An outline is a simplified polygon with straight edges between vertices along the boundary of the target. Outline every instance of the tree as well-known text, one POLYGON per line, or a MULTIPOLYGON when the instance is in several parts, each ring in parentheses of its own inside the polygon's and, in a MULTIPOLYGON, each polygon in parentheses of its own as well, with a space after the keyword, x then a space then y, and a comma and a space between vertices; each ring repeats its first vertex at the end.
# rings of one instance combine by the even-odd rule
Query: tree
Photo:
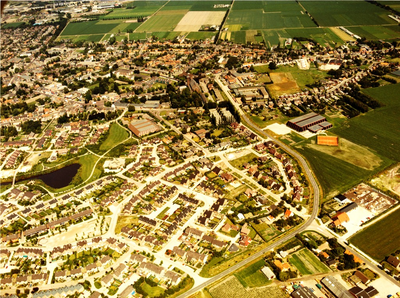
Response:
POLYGON ((131 112, 135 112, 135 106, 133 105, 128 105, 128 111, 131 112))
POLYGON ((270 70, 274 70, 277 69, 277 66, 275 62, 270 62, 268 66, 270 70))

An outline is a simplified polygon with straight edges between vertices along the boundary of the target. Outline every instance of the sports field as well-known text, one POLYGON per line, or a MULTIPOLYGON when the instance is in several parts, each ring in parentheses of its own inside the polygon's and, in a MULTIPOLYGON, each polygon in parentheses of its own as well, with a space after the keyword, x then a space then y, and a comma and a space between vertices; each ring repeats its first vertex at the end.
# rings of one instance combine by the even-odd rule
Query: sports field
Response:
POLYGON ((320 135, 318 136, 317 137, 317 144, 320 145, 337 146, 339 145, 338 137, 334 136, 324 136, 320 135))
POLYGON ((314 254, 307 249, 305 248, 295 253, 289 258, 289 262, 297 268, 302 275, 306 275, 320 273, 326 273, 330 271, 328 267, 323 264, 314 254))
POLYGON ((376 260, 380 261, 400 247, 400 229, 398 228, 400 225, 400 208, 383 218, 367 228, 358 233, 349 239, 351 243, 356 246, 376 260))
POLYGON ((388 12, 385 10, 365 1, 300 1, 300 3, 315 19, 319 25, 328 27, 335 26, 373 25, 396 24, 396 22, 388 17, 388 12))

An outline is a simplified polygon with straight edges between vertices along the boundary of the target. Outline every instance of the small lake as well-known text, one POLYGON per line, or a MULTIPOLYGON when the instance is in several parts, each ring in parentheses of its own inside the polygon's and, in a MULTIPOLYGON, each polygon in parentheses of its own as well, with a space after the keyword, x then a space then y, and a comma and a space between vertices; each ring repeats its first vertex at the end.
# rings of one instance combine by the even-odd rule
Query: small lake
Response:
POLYGON ((65 187, 69 185, 78 171, 81 166, 81 165, 77 163, 62 168, 50 173, 35 176, 28 178, 27 178, 15 181, 18 182, 31 180, 38 179, 42 180, 45 184, 51 187, 56 189, 65 187))

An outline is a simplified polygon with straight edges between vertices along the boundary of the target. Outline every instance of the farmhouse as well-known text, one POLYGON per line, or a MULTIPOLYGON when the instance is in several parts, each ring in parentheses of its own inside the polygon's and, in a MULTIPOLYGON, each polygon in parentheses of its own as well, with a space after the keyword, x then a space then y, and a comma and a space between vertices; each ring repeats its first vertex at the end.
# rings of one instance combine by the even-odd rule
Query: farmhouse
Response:
POLYGON ((326 118, 313 112, 306 114, 291 120, 287 122, 287 126, 299 132, 303 132, 304 131, 309 130, 314 133, 318 132, 320 130, 324 130, 328 129, 332 127, 332 126, 333 125, 326 121, 326 118))
POLYGON ((130 123, 128 126, 129 128, 136 136, 141 137, 145 135, 159 131, 161 128, 156 124, 152 121, 145 119, 137 121, 133 122, 135 123, 130 123))

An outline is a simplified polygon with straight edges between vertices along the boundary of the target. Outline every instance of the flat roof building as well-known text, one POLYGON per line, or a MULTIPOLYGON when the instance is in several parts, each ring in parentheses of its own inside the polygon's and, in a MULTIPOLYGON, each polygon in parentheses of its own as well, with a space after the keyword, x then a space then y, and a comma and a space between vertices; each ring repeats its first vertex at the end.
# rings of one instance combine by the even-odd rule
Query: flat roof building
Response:
POLYGON ((332 126, 333 125, 326 121, 326 118, 313 112, 306 114, 291 120, 287 122, 287 126, 299 132, 303 132, 304 131, 309 130, 314 133, 315 133, 321 130, 325 130, 332 127, 332 126))
POLYGON ((162 130, 161 129, 161 127, 156 124, 152 121, 145 119, 137 121, 133 122, 135 123, 130 123, 128 126, 129 128, 136 136, 141 137, 148 134, 162 130))
POLYGON ((318 298, 309 288, 305 287, 300 287, 291 293, 291 296, 295 298, 318 298))

